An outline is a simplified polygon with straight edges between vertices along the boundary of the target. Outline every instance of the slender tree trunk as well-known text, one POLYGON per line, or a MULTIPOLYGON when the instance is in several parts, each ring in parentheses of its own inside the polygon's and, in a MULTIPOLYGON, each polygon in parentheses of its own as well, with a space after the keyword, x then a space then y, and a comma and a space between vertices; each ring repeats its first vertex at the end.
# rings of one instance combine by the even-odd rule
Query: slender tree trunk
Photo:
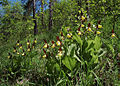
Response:
POLYGON ((33 17, 34 21, 33 19, 35 25, 34 26, 34 35, 36 35, 38 31, 37 28, 37 22, 35 16, 35 0, 33 0, 33 17))
POLYGON ((41 0, 41 9, 42 19, 41 17, 42 28, 44 28, 44 13, 43 15, 44 11, 44 5, 43 0, 41 0))
POLYGON ((52 28, 52 7, 51 9, 52 2, 53 1, 49 0, 49 30, 53 29, 52 28))

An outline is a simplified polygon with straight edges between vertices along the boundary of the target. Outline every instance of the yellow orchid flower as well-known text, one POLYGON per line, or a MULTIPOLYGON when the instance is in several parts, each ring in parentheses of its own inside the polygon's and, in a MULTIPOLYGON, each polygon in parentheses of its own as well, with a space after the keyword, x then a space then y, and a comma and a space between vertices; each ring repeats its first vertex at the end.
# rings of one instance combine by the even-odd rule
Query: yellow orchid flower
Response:
POLYGON ((62 42, 58 41, 56 42, 57 46, 60 46, 62 44, 60 43, 62 42))
POLYGON ((83 20, 85 20, 85 17, 83 16, 80 18, 83 20))
POLYGON ((17 46, 21 45, 19 43, 19 39, 16 44, 17 46))
POLYGON ((10 59, 10 56, 8 56, 8 59, 10 59))
POLYGON ((98 35, 102 33, 100 31, 99 32, 98 30, 97 33, 98 35))
POLYGON ((30 49, 30 48, 28 48, 27 50, 29 53, 30 49))
POLYGON ((111 37, 113 37, 111 38, 115 37, 115 33, 112 33, 111 37))
POLYGON ((37 43, 37 40, 34 40, 34 43, 37 43))
POLYGON ((22 53, 22 56, 26 55, 24 54, 26 53, 22 53))
POLYGON ((20 49, 22 49, 22 45, 21 44, 20 49))
POLYGON ((48 46, 48 44, 46 42, 44 46, 43 47, 43 48, 47 48, 48 46))
POLYGON ((27 42, 27 46, 28 45, 31 43, 27 42))
POLYGON ((67 38, 71 38, 72 36, 73 35, 69 33, 68 35, 67 33, 67 38))
POLYGON ((98 27, 99 29, 102 28, 102 25, 99 24, 98 27))
POLYGON ((82 29, 84 26, 84 24, 81 24, 82 29))
POLYGON ((18 46, 19 46, 19 43, 15 44, 18 46))
POLYGON ((91 32, 92 32, 92 30, 89 26, 88 28, 88 31, 91 32))
POLYGON ((9 60, 12 56, 9 52, 8 54, 8 58, 9 60))
POLYGON ((15 49, 13 50, 14 54, 17 50, 15 49))
POLYGON ((55 44, 54 44, 50 47, 55 48, 55 44))
POLYGON ((21 53, 17 52, 18 55, 21 53))
POLYGON ((82 35, 82 34, 79 30, 78 35, 82 35))
POLYGON ((46 54, 41 57, 46 58, 46 54))

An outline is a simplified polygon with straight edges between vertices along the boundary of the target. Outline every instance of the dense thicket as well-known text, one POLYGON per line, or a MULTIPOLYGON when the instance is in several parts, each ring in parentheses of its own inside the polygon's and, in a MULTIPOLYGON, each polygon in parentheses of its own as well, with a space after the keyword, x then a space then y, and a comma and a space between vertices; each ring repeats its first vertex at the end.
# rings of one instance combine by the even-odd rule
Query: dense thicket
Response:
MULTIPOLYGON (((33 31, 32 32, 33 26, 35 29, 37 25, 38 30, 34 30, 39 32, 43 29, 46 30, 49 28, 56 30, 60 29, 63 25, 74 25, 75 23, 75 21, 80 14, 79 11, 84 10, 85 14, 92 19, 96 19, 96 20, 92 22, 95 22, 100 19, 103 23, 107 20, 105 19, 109 19, 109 24, 111 27, 110 29, 114 28, 116 30, 118 27, 118 25, 115 25, 119 23, 120 12, 119 14, 120 8, 119 9, 120 3, 120 1, 118 0, 78 0, 58 0, 60 1, 54 0, 56 1, 52 0, 50 2, 46 0, 35 0, 36 9, 33 10, 34 6, 33 7, 33 2, 32 0, 24 1, 26 0, 21 0, 21 2, 18 2, 10 4, 11 3, 6 0, 4 0, 0 2, 1 6, 1 16, 0 18, 1 24, 0 28, 1 40, 9 40, 7 39, 13 35, 10 34, 17 34, 17 36, 21 36, 19 35, 22 34, 22 36, 25 36, 24 32, 23 35, 22 32, 27 31, 26 33, 30 33, 33 34, 33 31), (32 19, 32 15, 34 15, 33 17, 32 19), (35 11, 35 12, 32 11, 36 10, 35 11), (74 16, 77 15, 76 17, 74 16), (49 9, 51 10, 48 10, 49 9)), ((107 30, 108 32, 108 27, 107 30)), ((15 38, 15 35, 14 36, 15 38)))

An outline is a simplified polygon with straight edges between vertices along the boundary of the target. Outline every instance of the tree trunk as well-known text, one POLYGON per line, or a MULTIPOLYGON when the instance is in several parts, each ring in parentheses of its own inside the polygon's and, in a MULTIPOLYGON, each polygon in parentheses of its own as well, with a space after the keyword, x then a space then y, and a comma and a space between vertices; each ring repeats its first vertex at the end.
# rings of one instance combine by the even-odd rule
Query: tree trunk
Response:
POLYGON ((37 22, 35 16, 35 0, 33 0, 33 18, 34 20, 33 21, 35 25, 34 26, 34 35, 36 35, 38 31, 37 28, 37 22))
POLYGON ((51 0, 49 0, 49 27, 48 27, 50 31, 52 28, 52 10, 51 6, 52 4, 51 0))
POLYGON ((44 9, 44 5, 43 0, 41 0, 41 9, 42 19, 41 17, 42 28, 44 28, 44 13, 43 15, 44 9))

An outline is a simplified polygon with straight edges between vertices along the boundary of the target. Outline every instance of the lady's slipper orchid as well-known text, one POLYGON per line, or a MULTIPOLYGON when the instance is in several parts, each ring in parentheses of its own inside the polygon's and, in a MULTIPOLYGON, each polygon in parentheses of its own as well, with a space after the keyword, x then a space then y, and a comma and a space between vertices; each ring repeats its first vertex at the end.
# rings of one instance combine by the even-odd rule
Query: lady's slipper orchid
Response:
POLYGON ((30 45, 28 45, 28 47, 27 51, 30 52, 31 50, 30 45))
POLYGON ((82 32, 80 30, 80 26, 77 31, 78 33, 78 35, 82 35, 82 32))
POLYGON ((62 44, 59 38, 59 36, 55 37, 57 38, 57 43, 56 41, 57 46, 61 46, 62 44))
POLYGON ((52 42, 52 46, 50 47, 55 48, 55 44, 53 40, 52 42))
POLYGON ((82 29, 84 26, 84 24, 81 24, 82 29))
POLYGON ((112 35, 111 36, 112 38, 115 37, 114 29, 112 29, 112 35))
POLYGON ((50 47, 55 48, 55 44, 54 44, 50 47))
POLYGON ((44 40, 45 44, 44 44, 43 48, 49 48, 49 45, 48 45, 46 40, 44 40))
POLYGON ((81 31, 78 31, 78 34, 79 36, 82 35, 81 31))
POLYGON ((99 29, 102 28, 102 25, 98 24, 98 27, 99 29))
POLYGON ((20 49, 22 49, 22 44, 20 44, 20 49))
POLYGON ((45 53, 42 57, 45 58, 47 57, 45 53))
POLYGON ((17 52, 18 55, 21 53, 17 52))
POLYGON ((91 24, 89 22, 88 27, 88 31, 91 32, 92 32, 92 29, 90 28, 91 24))
POLYGON ((102 33, 100 31, 99 32, 98 30, 97 33, 98 35, 102 33))
POLYGON ((23 51, 22 56, 25 56, 25 53, 23 51))
POLYGON ((19 39, 16 44, 18 47, 19 45, 19 39))
POLYGON ((27 45, 30 45, 29 39, 27 42, 27 45))
POLYGON ((16 47, 12 47, 15 49, 13 51, 14 53, 17 52, 16 47))
POLYGON ((67 38, 72 38, 72 33, 68 33, 67 36, 67 38))
POLYGON ((42 57, 44 58, 48 57, 47 56, 46 52, 43 48, 44 54, 42 57))
POLYGON ((24 49, 23 50, 22 56, 25 56, 26 55, 24 49))
POLYGON ((11 53, 8 53, 8 59, 11 59, 12 56, 11 53))
POLYGON ((115 37, 115 33, 112 33, 111 37, 113 37, 111 38, 115 37))
POLYGON ((56 42, 57 46, 60 46, 61 44, 61 42, 59 40, 56 42))
POLYGON ((35 43, 37 43, 37 39, 35 37, 34 42, 35 43))
POLYGON ((91 32, 92 32, 92 30, 89 26, 88 28, 88 31, 91 32))
POLYGON ((27 51, 30 52, 30 48, 28 48, 27 51))
POLYGON ((101 21, 99 19, 98 24, 96 27, 98 29, 102 28, 102 25, 100 25, 101 21))
POLYGON ((83 17, 82 15, 81 20, 84 21, 85 19, 84 15, 83 17))
POLYGON ((44 48, 48 48, 48 44, 46 42, 43 47, 44 48))

